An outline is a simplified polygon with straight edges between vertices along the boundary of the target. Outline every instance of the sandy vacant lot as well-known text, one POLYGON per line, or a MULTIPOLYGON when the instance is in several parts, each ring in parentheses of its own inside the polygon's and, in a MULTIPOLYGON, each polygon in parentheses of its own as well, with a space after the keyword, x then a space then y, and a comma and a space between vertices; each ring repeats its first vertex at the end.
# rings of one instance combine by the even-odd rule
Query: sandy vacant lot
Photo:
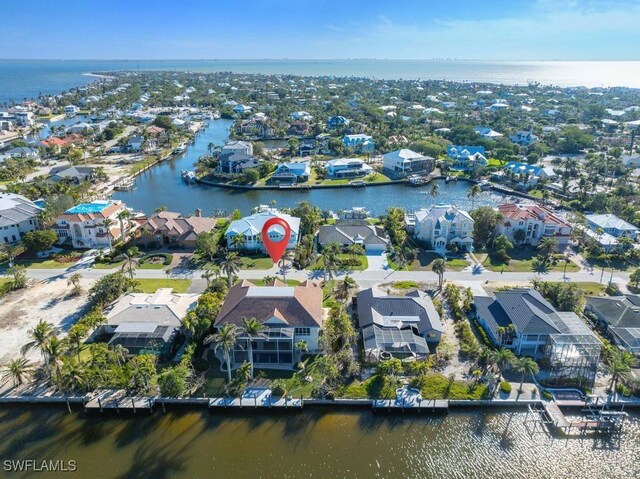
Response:
MULTIPOLYGON (((72 324, 77 320, 86 304, 86 293, 78 297, 68 297, 69 288, 66 277, 58 277, 48 281, 41 281, 31 280, 29 286, 24 290, 13 292, 0 299, 0 364, 4 363, 10 359, 19 356, 21 347, 29 341, 28 332, 42 319, 53 324, 56 331, 59 335, 64 336, 72 324)), ((32 350, 27 355, 28 359, 37 360, 41 358, 37 351, 32 350)), ((85 291, 90 287, 91 282, 86 280, 81 283, 85 291)))

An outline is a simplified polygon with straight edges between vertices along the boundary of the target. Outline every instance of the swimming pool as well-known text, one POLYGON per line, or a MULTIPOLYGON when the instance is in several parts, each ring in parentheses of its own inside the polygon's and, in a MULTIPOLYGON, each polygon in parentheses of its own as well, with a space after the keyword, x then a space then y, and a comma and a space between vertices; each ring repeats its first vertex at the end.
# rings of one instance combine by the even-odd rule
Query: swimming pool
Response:
POLYGON ((67 214, 94 214, 99 213, 110 204, 107 202, 96 202, 92 203, 87 203, 79 204, 70 209, 64 212, 67 214))

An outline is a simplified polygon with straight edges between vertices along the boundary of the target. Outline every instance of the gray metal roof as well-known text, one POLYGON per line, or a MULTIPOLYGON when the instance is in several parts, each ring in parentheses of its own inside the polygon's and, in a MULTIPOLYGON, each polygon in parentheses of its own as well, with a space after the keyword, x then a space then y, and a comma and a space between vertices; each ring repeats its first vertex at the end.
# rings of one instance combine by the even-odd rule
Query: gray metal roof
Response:
POLYGON ((495 296, 496 300, 509 320, 520 334, 551 334, 560 332, 554 322, 549 316, 556 312, 552 305, 545 300, 539 292, 533 289, 513 289, 511 290, 497 292, 495 296))
POLYGON ((40 207, 36 206, 33 202, 20 195, 9 193, 2 193, 0 196, 0 227, 13 225, 30 220, 35 220, 39 214, 43 211, 40 207))
POLYGON ((620 328, 640 328, 640 296, 632 295, 626 295, 615 297, 587 297, 587 306, 598 314, 601 320, 605 321, 608 325, 620 328))
POLYGON ((333 243, 346 244, 360 243, 365 245, 388 245, 388 240, 383 228, 374 226, 370 224, 365 220, 338 220, 335 225, 324 225, 319 227, 318 240, 319 244, 324 245, 333 243))

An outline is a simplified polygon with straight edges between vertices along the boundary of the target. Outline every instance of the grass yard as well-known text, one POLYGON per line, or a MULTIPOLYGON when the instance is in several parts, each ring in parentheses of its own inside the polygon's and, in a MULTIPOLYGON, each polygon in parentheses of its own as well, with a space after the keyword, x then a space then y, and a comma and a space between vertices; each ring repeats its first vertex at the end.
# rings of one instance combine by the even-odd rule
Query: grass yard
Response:
POLYGON ((240 269, 266 270, 273 268, 274 264, 270 257, 250 256, 240 256, 241 264, 240 269))
POLYGON ((392 283, 394 288, 399 289, 414 289, 419 288, 419 286, 418 282, 409 280, 404 280, 406 281, 399 281, 392 283))
POLYGON ((51 259, 31 259, 27 260, 16 260, 15 263, 17 265, 21 265, 27 268, 32 269, 65 269, 70 267, 74 265, 77 261, 64 262, 58 261, 51 259))
POLYGON ((153 293, 160 288, 173 288, 173 293, 186 293, 191 285, 191 279, 137 279, 139 284, 137 288, 143 293, 153 293))
POLYGON ((13 279, 9 277, 1 277, 0 280, 0 297, 4 296, 6 294, 10 291, 11 291, 11 287, 13 282, 13 279))
MULTIPOLYGON (((507 272, 526 272, 533 271, 533 262, 538 253, 535 249, 525 248, 515 248, 508 252, 511 258, 508 264, 501 262, 494 257, 488 254, 476 254, 477 259, 481 262, 484 267, 489 270, 498 272, 502 271, 507 272)), ((547 271, 564 271, 565 264, 564 260, 557 260, 555 265, 550 263, 547 271)), ((570 261, 567 265, 566 272, 576 272, 581 269, 574 263, 570 261)))
MULTIPOLYGON (((348 266, 343 269, 353 271, 361 271, 367 269, 368 265, 368 261, 366 255, 361 255, 356 257, 359 260, 360 264, 359 266, 348 266)), ((317 258, 319 259, 308 269, 315 270, 320 270, 324 269, 324 263, 322 257, 317 258)), ((353 257, 350 254, 342 253, 338 255, 338 260, 347 260, 353 257)))
MULTIPOLYGON (((606 295, 605 291, 606 289, 606 285, 595 282, 575 282, 573 281, 568 284, 574 284, 587 295, 594 296, 602 296, 606 295)), ((559 283, 566 284, 568 283, 562 282, 556 282, 559 283)))
POLYGON ((358 399, 366 399, 370 398, 381 399, 396 399, 396 388, 400 386, 399 381, 393 381, 389 378, 376 374, 364 381, 354 380, 352 383, 341 388, 338 392, 339 397, 343 398, 358 399))
POLYGON ((122 261, 112 262, 97 262, 97 261, 93 263, 93 268, 98 269, 107 269, 120 268, 124 265, 125 261, 121 260, 122 261))
MULTIPOLYGON (((441 259, 442 257, 436 253, 419 249, 417 257, 411 264, 401 270, 418 271, 431 271, 433 261, 437 259, 441 259)), ((467 266, 468 264, 465 258, 447 258, 447 271, 463 271, 467 266)), ((396 263, 389 259, 388 263, 391 268, 398 271, 400 269, 396 263)))
POLYGON ((422 392, 422 397, 427 400, 432 399, 461 399, 459 400, 470 399, 479 400, 487 397, 489 392, 487 386, 482 384, 477 384, 470 382, 448 378, 441 374, 432 373, 427 375, 418 381, 422 392))

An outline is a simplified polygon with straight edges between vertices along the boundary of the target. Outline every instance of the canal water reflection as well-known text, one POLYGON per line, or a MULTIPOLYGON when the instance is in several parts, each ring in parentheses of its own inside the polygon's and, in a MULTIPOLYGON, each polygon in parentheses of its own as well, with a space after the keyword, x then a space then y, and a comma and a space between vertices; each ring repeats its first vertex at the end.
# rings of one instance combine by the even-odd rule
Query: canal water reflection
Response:
MULTIPOLYGON (((627 478, 640 477, 640 416, 632 416, 620 441, 595 441, 591 439, 553 439, 542 433, 530 434, 524 423, 525 412, 451 412, 443 417, 375 415, 369 411, 351 412, 327 412, 307 410, 301 413, 264 415, 248 413, 231 417, 198 410, 170 411, 166 414, 156 411, 152 414, 69 414, 62 409, 9 407, 0 410, 0 457, 4 459, 57 459, 77 461, 78 470, 72 477, 86 478, 243 478, 247 477, 284 478, 314 477, 325 478, 536 478, 627 478)), ((2 477, 33 477, 29 474, 10 474, 2 477)), ((37 475, 41 477, 60 477, 60 473, 37 475)))
MULTIPOLYGON (((274 199, 279 207, 292 207, 305 200, 325 210, 337 211, 355 206, 367 207, 374 216, 384 214, 388 207, 395 206, 413 210, 430 206, 434 201, 429 192, 429 187, 412 188, 403 184, 360 188, 322 189, 303 191, 262 190, 246 191, 199 185, 186 184, 181 178, 181 170, 191 170, 199 157, 206 153, 209 142, 219 146, 227 140, 231 121, 222 119, 211 122, 198 136, 195 142, 182 157, 169 161, 151 169, 136 179, 135 190, 114 193, 113 198, 125 201, 128 206, 149 214, 162 204, 170 210, 190 214, 198 207, 207 215, 216 210, 225 210, 229 213, 236 208, 246 215, 258 204, 268 204, 274 199)), ((454 204, 470 210, 473 202, 466 196, 470 185, 465 182, 449 182, 440 181, 437 202, 454 204)), ((475 205, 496 205, 505 199, 502 195, 483 191, 475 200, 475 205)))

